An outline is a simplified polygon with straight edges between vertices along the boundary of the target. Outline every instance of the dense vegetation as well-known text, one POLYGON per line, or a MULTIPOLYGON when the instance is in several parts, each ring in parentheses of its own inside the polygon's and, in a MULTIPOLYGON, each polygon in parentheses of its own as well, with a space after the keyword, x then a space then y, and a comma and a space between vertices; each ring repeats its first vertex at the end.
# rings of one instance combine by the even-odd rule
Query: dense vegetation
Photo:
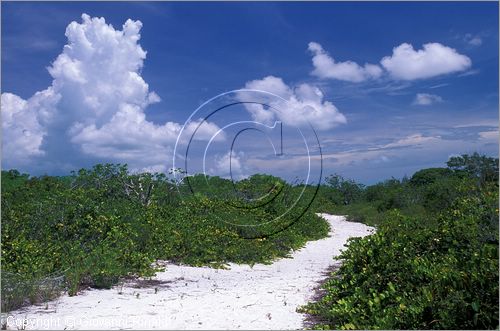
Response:
MULTIPOLYGON (((269 263, 275 258, 287 256, 291 249, 301 248, 307 241, 325 237, 328 233, 328 223, 309 211, 300 217, 306 206, 297 206, 282 218, 275 220, 277 216, 282 215, 296 199, 301 190, 299 186, 294 187, 275 177, 263 175, 256 175, 233 185, 231 181, 216 177, 205 180, 204 176, 190 177, 177 187, 173 180, 162 174, 130 174, 125 165, 96 165, 91 171, 83 169, 69 177, 30 177, 14 170, 2 172, 2 311, 8 310, 26 303, 45 300, 65 289, 73 296, 84 286, 107 288, 118 282, 120 278, 133 275, 150 276, 157 270, 152 263, 159 259, 191 265, 209 265, 221 267, 230 262, 254 264, 258 262, 269 263), (267 193, 267 201, 258 201, 261 208, 252 208, 251 200, 259 197, 267 193), (193 195, 190 191, 193 187, 197 188, 193 195)), ((311 189, 306 194, 314 194, 311 189)))
POLYGON ((331 197, 337 206, 349 215, 351 219, 363 221, 378 227, 375 235, 351 240, 348 249, 339 257, 345 261, 324 284, 320 299, 300 309, 310 314, 314 329, 498 329, 499 300, 498 277, 498 160, 474 154, 450 158, 447 168, 434 168, 418 171, 410 179, 398 180, 394 179, 366 188, 351 181, 346 181, 337 176, 330 178, 329 184, 337 189, 331 197))
POLYGON ((130 174, 124 165, 98 165, 88 170, 83 169, 66 177, 31 177, 13 170, 2 172, 2 312, 26 303, 45 300, 66 290, 73 296, 84 286, 109 287, 128 276, 149 276, 159 269, 154 263, 158 259, 187 264, 221 267, 230 262, 253 264, 259 262, 268 263, 313 240, 327 236, 328 224, 313 213, 325 212, 348 215, 349 220, 363 222, 377 227, 377 233, 362 239, 353 239, 341 257, 345 263, 325 282, 319 300, 301 308, 311 316, 314 328, 367 329, 391 329, 498 328, 498 159, 474 154, 450 158, 447 167, 423 169, 402 180, 393 178, 371 186, 365 186, 337 175, 330 175, 319 188, 289 183, 272 176, 256 175, 236 183, 216 177, 193 176, 179 183, 162 174, 130 174), (298 204, 290 208, 301 194, 298 204), (275 219, 289 210, 284 217, 275 219))

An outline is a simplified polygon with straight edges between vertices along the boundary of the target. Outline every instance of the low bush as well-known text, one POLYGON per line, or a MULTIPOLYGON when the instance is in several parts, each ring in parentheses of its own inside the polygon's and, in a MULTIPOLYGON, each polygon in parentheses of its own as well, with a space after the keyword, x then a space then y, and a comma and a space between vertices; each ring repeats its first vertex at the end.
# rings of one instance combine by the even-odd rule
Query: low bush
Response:
POLYGON ((344 263, 332 275, 323 287, 325 291, 320 299, 301 308, 303 312, 310 314, 316 322, 313 327, 318 329, 498 329, 499 300, 498 281, 498 187, 494 184, 481 189, 469 186, 470 181, 460 188, 461 195, 454 201, 449 209, 433 219, 425 219, 406 216, 397 211, 389 212, 386 220, 380 223, 376 233, 367 237, 350 240, 349 247, 340 257, 344 263))
MULTIPOLYGON (((125 165, 96 165, 91 171, 83 169, 69 177, 28 177, 13 171, 2 173, 2 293, 12 293, 2 296, 2 312, 33 301, 28 298, 36 296, 43 291, 42 283, 54 273, 63 275, 64 283, 55 292, 65 289, 73 296, 85 287, 109 288, 125 276, 152 276, 157 270, 152 265, 157 258, 195 266, 206 265, 221 267, 230 262, 253 264, 258 263, 269 263, 276 258, 288 256, 291 249, 298 249, 308 241, 325 237, 329 230, 328 223, 309 211, 302 215, 307 205, 290 208, 298 196, 299 190, 272 176, 258 175, 238 183, 236 188, 244 193, 243 197, 227 194, 234 190, 232 182, 219 178, 208 178, 212 185, 205 191, 200 191, 193 195, 185 184, 176 187, 167 177, 157 174, 129 174, 125 165), (260 196, 270 190, 277 190, 262 208, 234 208, 239 204, 246 203, 248 198, 260 196), (24 284, 22 292, 19 284, 24 284)), ((190 179, 192 185, 206 178, 198 176, 190 179)))

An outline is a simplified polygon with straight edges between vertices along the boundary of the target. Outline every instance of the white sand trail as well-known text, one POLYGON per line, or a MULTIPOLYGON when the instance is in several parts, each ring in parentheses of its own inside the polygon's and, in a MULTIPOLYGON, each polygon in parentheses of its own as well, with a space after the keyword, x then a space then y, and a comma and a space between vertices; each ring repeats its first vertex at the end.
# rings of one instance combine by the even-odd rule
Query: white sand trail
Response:
POLYGON ((157 273, 150 284, 139 286, 133 282, 107 290, 89 290, 73 297, 65 295, 54 301, 37 306, 32 306, 9 313, 8 325, 9 329, 17 329, 24 319, 28 329, 228 329, 303 329, 304 315, 296 312, 296 308, 307 303, 314 293, 317 282, 325 278, 324 272, 335 263, 332 258, 340 253, 348 238, 365 236, 374 229, 361 223, 347 222, 343 216, 321 214, 331 225, 330 237, 316 241, 309 242, 305 247, 292 253, 292 258, 281 259, 270 265, 258 264, 254 266, 231 264, 228 270, 215 269, 204 267, 192 267, 167 264, 166 271, 157 273))

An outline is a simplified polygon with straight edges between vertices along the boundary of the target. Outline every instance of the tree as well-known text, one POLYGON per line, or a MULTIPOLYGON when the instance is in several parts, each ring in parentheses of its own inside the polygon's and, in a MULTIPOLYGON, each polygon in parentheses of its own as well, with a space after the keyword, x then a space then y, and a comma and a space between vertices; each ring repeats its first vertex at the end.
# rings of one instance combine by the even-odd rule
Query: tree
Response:
POLYGON ((453 175, 453 171, 448 168, 426 168, 428 169, 423 169, 416 172, 410 179, 410 183, 415 186, 422 186, 431 184, 444 177, 448 177, 453 175))
POLYGON ((412 194, 408 191, 407 178, 405 183, 393 177, 394 178, 389 179, 366 188, 364 196, 367 202, 375 203, 379 212, 397 208, 400 209, 405 207, 411 202, 412 194))
POLYGON ((337 190, 341 193, 343 200, 343 204, 348 205, 360 199, 363 193, 364 185, 355 182, 355 181, 348 179, 344 179, 341 175, 335 174, 326 178, 326 183, 332 188, 337 190))
POLYGON ((11 191, 19 186, 23 185, 29 178, 29 175, 24 173, 22 175, 18 170, 14 169, 13 169, 6 171, 2 171, 1 178, 1 185, 2 193, 8 192, 11 191))
POLYGON ((471 155, 463 154, 460 156, 451 157, 447 163, 448 168, 457 173, 463 173, 478 179, 480 185, 483 185, 488 182, 498 182, 499 163, 499 159, 490 157, 475 152, 471 155))

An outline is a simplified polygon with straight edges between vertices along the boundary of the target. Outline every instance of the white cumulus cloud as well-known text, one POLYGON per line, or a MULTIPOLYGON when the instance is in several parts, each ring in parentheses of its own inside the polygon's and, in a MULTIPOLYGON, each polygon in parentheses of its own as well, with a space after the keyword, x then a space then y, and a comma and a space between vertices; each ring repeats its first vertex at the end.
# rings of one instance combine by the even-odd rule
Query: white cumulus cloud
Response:
POLYGON ((219 176, 223 178, 232 178, 236 180, 240 180, 249 176, 244 174, 244 168, 242 164, 242 159, 245 155, 241 152, 237 152, 233 151, 234 153, 228 152, 221 156, 216 155, 215 160, 215 167, 208 171, 210 175, 215 176, 219 176))
POLYGON ((336 62, 323 48, 319 43, 313 42, 309 42, 308 49, 313 55, 312 61, 314 66, 314 69, 311 74, 320 78, 327 79, 334 79, 353 82, 361 82, 370 79, 374 79, 380 77, 383 71, 378 65, 368 64, 361 66, 352 61, 336 62))
MULTIPOLYGON (((3 93, 1 98, 3 139, 3 161, 9 167, 16 167, 43 162, 57 168, 65 167, 71 169, 79 166, 82 160, 93 162, 117 162, 128 163, 132 169, 167 169, 171 154, 171 147, 182 127, 179 123, 156 124, 146 119, 145 110, 149 105, 160 101, 160 97, 151 90, 141 75, 146 53, 139 44, 142 22, 128 19, 120 30, 107 23, 104 18, 93 18, 83 13, 81 23, 71 22, 66 29, 67 43, 48 70, 53 79, 51 86, 26 100, 9 93, 3 93)), ((203 136, 209 136, 218 130, 216 125, 205 123, 199 128, 203 136)))
MULTIPOLYGON (((272 97, 267 98, 265 95, 256 95, 257 98, 262 98, 262 100, 255 100, 268 104, 270 109, 260 104, 250 104, 244 105, 251 114, 254 120, 269 125, 273 125, 277 119, 287 125, 298 127, 302 127, 311 124, 314 129, 323 130, 329 129, 339 124, 346 123, 346 117, 330 102, 324 100, 324 95, 318 87, 307 84, 301 84, 293 88, 284 83, 281 78, 273 76, 268 76, 262 79, 250 81, 246 83, 245 88, 248 89, 264 91, 277 95, 283 99, 272 97)), ((240 99, 244 100, 243 95, 240 99)))
POLYGON ((418 105, 427 106, 431 105, 435 103, 439 103, 443 101, 442 97, 438 96, 438 95, 423 93, 418 93, 415 98, 413 104, 418 105))
POLYGON ((415 50, 411 44, 403 43, 393 49, 393 55, 384 57, 381 61, 382 66, 388 71, 393 78, 403 80, 409 80, 422 79, 450 73, 463 71, 467 69, 471 66, 471 61, 469 57, 458 53, 455 49, 445 46, 439 43, 428 43, 423 45, 423 49, 415 50))
POLYGON ((4 155, 17 160, 20 165, 28 163, 30 157, 44 154, 40 147, 42 142, 44 131, 37 118, 31 106, 29 106, 27 101, 11 93, 3 93, 1 97, 2 113, 2 135, 3 147, 2 151, 4 155))

